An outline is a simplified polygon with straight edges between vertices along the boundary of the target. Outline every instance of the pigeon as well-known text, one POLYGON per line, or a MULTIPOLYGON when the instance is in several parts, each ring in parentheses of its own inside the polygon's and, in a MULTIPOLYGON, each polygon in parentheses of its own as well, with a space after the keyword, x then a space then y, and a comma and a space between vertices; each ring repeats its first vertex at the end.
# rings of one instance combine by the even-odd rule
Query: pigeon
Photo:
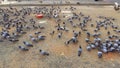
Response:
POLYGON ((49 53, 44 51, 40 49, 40 51, 39 49, 40 54, 46 56, 44 55, 49 56, 49 53))
POLYGON ((19 46, 17 47, 23 51, 27 51, 30 50, 22 46, 19 46))
POLYGON ((78 56, 80 56, 82 52, 82 47, 80 45, 78 51, 78 56))
POLYGON ((24 45, 25 45, 29 47, 33 47, 33 45, 27 42, 23 41, 24 45))
POLYGON ((98 51, 98 58, 102 58, 102 52, 100 51, 98 51))

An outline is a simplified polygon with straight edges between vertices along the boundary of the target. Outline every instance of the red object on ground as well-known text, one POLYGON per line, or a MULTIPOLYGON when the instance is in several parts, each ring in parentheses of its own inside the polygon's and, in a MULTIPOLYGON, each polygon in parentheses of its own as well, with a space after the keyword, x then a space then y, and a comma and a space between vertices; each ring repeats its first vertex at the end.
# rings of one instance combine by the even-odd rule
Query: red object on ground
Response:
POLYGON ((43 14, 38 14, 37 13, 36 18, 41 19, 39 18, 43 18, 43 14))

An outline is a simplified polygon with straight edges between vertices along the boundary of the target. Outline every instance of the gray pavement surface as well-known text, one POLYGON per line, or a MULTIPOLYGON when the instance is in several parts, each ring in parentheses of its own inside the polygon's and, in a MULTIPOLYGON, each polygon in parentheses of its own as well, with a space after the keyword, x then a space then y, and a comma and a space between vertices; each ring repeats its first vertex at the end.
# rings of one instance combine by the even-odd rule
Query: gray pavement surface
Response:
POLYGON ((81 5, 84 4, 90 4, 95 5, 93 4, 97 5, 95 4, 99 5, 97 4, 104 5, 114 5, 114 2, 118 2, 120 5, 120 0, 105 0, 101 1, 103 0, 95 2, 94 0, 16 0, 18 1, 14 0, 8 0, 8 2, 2 2, 2 4, 11 4, 16 5, 14 4, 18 5, 16 4, 20 5, 19 4, 23 5, 21 4, 26 5, 24 4, 31 5, 42 5, 47 4, 45 5, 58 4, 77 4, 78 1, 81 5), (19 1, 21 2, 18 2, 19 1), (42 1, 42 2, 41 3, 41 1, 42 1))
MULTIPOLYGON (((62 0, 62 1, 95 2, 94 0, 62 0)), ((53 0, 8 0, 8 1, 53 1, 53 0)), ((104 2, 110 2, 111 3, 117 2, 120 3, 120 0, 103 0, 104 2)), ((54 0, 54 1, 61 1, 61 0, 54 0)), ((98 1, 99 3, 100 1, 98 1)), ((101 0, 102 1, 102 0, 101 0)))

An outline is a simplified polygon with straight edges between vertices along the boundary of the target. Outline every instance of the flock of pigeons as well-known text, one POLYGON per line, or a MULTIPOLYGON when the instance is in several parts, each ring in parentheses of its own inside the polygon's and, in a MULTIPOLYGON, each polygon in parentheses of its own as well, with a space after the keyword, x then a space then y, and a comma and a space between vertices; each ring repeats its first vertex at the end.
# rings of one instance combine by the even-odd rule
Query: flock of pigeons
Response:
MULTIPOLYGON (((69 24, 73 27, 71 28, 79 28, 80 30, 81 31, 77 31, 73 30, 73 37, 72 37, 68 40, 65 41, 65 46, 70 46, 68 45, 72 43, 75 44, 79 42, 79 37, 82 36, 82 33, 85 32, 87 37, 85 39, 86 43, 88 44, 86 48, 89 52, 90 51, 93 49, 98 49, 98 57, 101 58, 102 58, 103 53, 116 52, 120 53, 120 40, 119 35, 115 35, 120 33, 119 26, 115 25, 114 23, 116 19, 111 17, 100 16, 96 17, 101 20, 97 21, 95 22, 97 23, 92 23, 91 24, 92 20, 91 16, 85 16, 82 12, 78 13, 72 12, 73 16, 67 18, 66 22, 61 19, 66 17, 65 16, 64 14, 62 18, 61 17, 61 10, 62 10, 59 6, 57 7, 51 6, 50 8, 44 7, 27 8, 23 8, 23 7, 20 9, 15 8, 11 6, 7 7, 9 8, 0 8, 0 25, 2 28, 1 32, 0 30, 1 36, 0 42, 4 42, 4 40, 7 40, 13 42, 18 42, 20 37, 25 34, 30 30, 33 29, 45 29, 46 27, 41 26, 37 24, 34 18, 27 19, 27 16, 29 16, 32 14, 37 14, 41 13, 43 14, 45 18, 52 19, 50 18, 54 19, 57 25, 56 24, 55 29, 51 30, 51 31, 50 35, 54 35, 56 31, 57 32, 58 32, 57 38, 61 39, 63 35, 63 32, 67 32, 71 31, 67 28, 67 24, 69 24), (103 29, 106 30, 107 35, 108 35, 106 39, 102 40, 104 39, 101 38, 102 32, 100 32, 101 28, 105 28, 103 29), (94 33, 89 32, 87 28, 87 27, 89 23, 91 28, 94 27, 94 33), (78 20, 79 22, 80 23, 75 23, 74 20, 78 20), (113 34, 110 32, 113 30, 116 33, 114 34, 113 34), (108 32, 108 28, 112 28, 112 30, 108 32), (90 38, 94 38, 94 41, 90 40, 90 38), (14 31, 9 31, 12 29, 14 29, 14 31)), ((35 37, 31 34, 28 35, 31 41, 33 42, 37 42, 43 40, 45 40, 47 36, 41 35, 39 34, 42 32, 38 31, 37 31, 33 34, 35 34, 35 37)), ((33 47, 34 45, 26 41, 23 41, 23 44, 26 46, 18 46, 19 49, 23 51, 28 51, 30 50, 26 47, 33 47)), ((44 55, 49 56, 49 53, 41 49, 39 51, 41 55, 44 55)), ((83 47, 79 46, 78 51, 78 56, 80 56, 82 52, 82 48, 83 47)), ((77 9, 71 6, 69 7, 71 8, 64 8, 68 10, 74 11, 77 9)))

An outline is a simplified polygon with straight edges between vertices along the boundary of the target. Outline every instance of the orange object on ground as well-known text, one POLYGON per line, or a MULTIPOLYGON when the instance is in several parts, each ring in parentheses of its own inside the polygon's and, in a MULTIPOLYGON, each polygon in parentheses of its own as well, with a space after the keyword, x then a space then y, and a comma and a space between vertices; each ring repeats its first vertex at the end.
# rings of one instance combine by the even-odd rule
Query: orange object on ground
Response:
POLYGON ((43 18, 43 14, 38 14, 37 13, 36 18, 40 18, 38 19, 43 18))

